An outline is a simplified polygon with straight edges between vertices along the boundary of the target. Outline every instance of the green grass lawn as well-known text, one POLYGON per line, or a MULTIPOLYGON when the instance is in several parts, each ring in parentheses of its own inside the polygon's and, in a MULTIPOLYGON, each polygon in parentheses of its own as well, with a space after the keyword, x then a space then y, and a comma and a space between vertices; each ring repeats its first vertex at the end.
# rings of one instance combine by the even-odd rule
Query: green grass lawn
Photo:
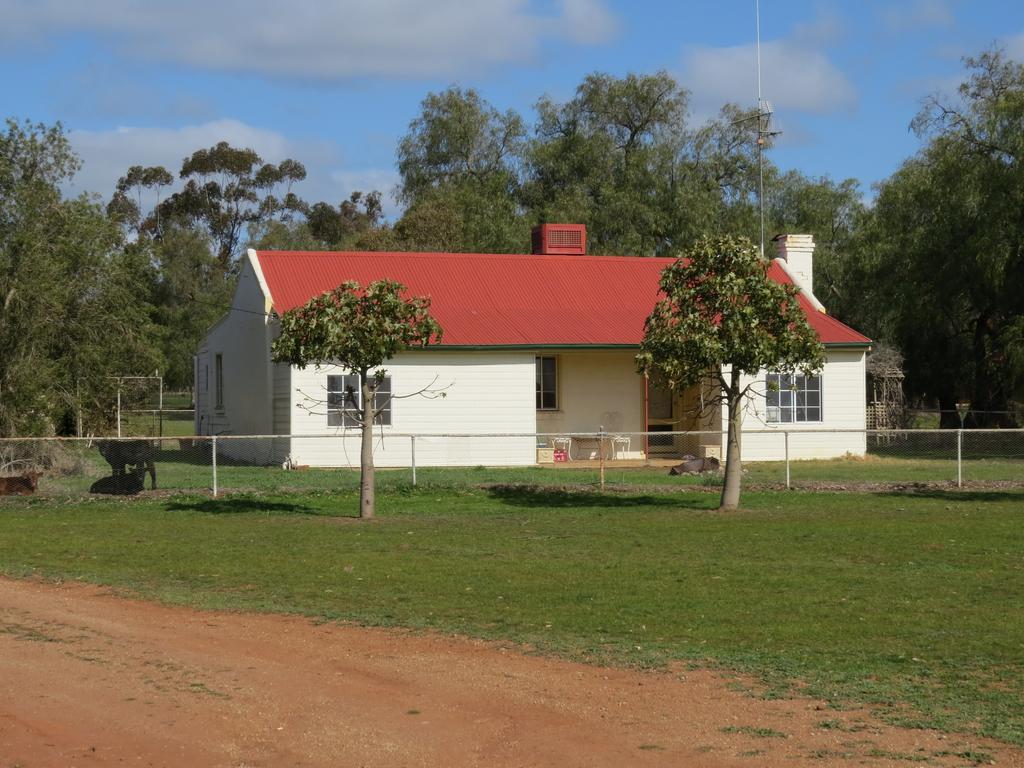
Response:
POLYGON ((358 506, 353 491, 119 500, 54 498, 8 499, 0 503, 0 572, 17 577, 76 579, 114 586, 142 596, 199 607, 295 613, 322 618, 506 639, 567 657, 628 665, 658 665, 680 661, 750 672, 764 682, 755 695, 780 696, 798 690, 842 706, 866 702, 893 722, 973 732, 1024 745, 1024 491, 937 491, 915 494, 747 492, 741 513, 715 513, 716 495, 702 492, 571 492, 527 486, 482 488, 432 482, 415 490, 382 484, 375 523, 347 520, 358 506))

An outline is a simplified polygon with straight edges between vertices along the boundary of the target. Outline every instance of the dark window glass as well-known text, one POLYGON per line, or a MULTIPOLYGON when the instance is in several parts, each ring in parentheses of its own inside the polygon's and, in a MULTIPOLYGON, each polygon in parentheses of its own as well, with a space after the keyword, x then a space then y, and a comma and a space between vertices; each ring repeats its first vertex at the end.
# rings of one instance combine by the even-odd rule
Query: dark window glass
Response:
POLYGON ((536 406, 538 410, 557 410, 557 358, 553 356, 539 356, 535 358, 536 366, 536 406))
POLYGON ((223 409, 224 405, 223 376, 223 361, 222 354, 217 353, 215 357, 215 407, 218 409, 223 409))
MULTIPOLYGON (((327 383, 327 416, 328 426, 340 426, 346 428, 354 428, 360 425, 358 416, 362 403, 361 381, 359 375, 349 374, 347 375, 329 375, 327 383)), ((383 409, 376 419, 377 424, 390 425, 392 416, 391 399, 391 377, 386 376, 380 383, 374 396, 375 408, 383 406, 383 409)))

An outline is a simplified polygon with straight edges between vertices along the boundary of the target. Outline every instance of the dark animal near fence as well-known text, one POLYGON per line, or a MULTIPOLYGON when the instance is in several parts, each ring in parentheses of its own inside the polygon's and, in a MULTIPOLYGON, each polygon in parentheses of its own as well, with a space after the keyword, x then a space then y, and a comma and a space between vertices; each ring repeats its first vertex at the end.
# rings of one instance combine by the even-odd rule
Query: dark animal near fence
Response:
POLYGON ((120 475, 114 475, 101 478, 93 483, 90 487, 90 493, 99 494, 122 495, 134 495, 142 491, 144 487, 146 466, 139 466, 120 475))
POLYGON ((155 449, 151 440, 100 440, 97 444, 98 449, 106 461, 110 464, 113 478, 125 477, 128 466, 132 466, 134 472, 138 472, 141 479, 148 470, 152 480, 151 487, 154 490, 157 486, 156 472, 154 459, 155 449))
POLYGON ((0 477, 0 495, 30 495, 35 493, 41 473, 36 471, 30 471, 18 476, 6 477, 0 477))
POLYGON ((679 464, 670 468, 669 475, 694 474, 711 471, 718 471, 720 467, 720 462, 713 457, 703 458, 699 458, 687 455, 682 457, 683 461, 679 464))

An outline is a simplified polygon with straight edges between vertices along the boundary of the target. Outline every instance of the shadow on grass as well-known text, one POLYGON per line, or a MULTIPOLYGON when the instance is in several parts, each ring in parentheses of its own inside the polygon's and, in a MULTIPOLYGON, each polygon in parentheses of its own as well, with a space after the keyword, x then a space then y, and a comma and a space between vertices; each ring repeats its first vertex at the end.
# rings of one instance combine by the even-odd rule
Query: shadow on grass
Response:
POLYGON ((695 509, 706 509, 707 505, 705 499, 699 496, 674 496, 670 499, 648 495, 627 495, 619 493, 604 493, 588 490, 580 490, 531 485, 496 485, 485 489, 491 498, 509 505, 536 508, 544 507, 555 508, 582 508, 589 507, 618 508, 641 507, 674 507, 678 506, 695 509))
POLYGON ((976 502, 980 503, 989 502, 1012 501, 1019 502, 1024 501, 1024 490, 969 490, 926 488, 912 488, 903 490, 877 491, 878 496, 926 498, 954 502, 976 502))
POLYGON ((199 512, 207 514, 231 514, 256 513, 323 515, 322 511, 303 504, 265 500, 261 499, 231 497, 233 498, 182 500, 171 501, 165 506, 168 511, 184 511, 199 512))

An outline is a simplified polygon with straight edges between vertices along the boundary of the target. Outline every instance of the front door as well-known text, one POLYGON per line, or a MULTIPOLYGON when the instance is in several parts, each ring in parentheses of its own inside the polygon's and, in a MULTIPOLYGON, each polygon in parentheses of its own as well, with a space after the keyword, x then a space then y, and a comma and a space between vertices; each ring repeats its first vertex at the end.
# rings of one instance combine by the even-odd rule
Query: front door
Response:
MULTIPOLYGON (((646 432, 672 432, 675 428, 675 393, 664 381, 658 378, 651 378, 648 383, 647 412, 646 432)), ((648 438, 648 446, 650 454, 665 454, 673 452, 673 439, 671 435, 660 436, 651 434, 648 438)))

